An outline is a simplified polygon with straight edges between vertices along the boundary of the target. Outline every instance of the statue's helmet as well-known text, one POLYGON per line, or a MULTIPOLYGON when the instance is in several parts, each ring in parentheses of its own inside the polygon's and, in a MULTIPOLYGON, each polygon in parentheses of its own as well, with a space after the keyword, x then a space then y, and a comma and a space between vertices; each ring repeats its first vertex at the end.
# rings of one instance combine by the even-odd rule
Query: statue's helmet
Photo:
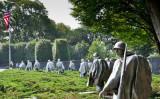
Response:
POLYGON ((117 42, 114 47, 113 49, 120 49, 125 50, 125 43, 121 42, 117 42))
POLYGON ((93 57, 98 57, 99 56, 97 52, 96 51, 93 55, 93 57))
POLYGON ((84 59, 81 59, 81 62, 84 62, 84 59))

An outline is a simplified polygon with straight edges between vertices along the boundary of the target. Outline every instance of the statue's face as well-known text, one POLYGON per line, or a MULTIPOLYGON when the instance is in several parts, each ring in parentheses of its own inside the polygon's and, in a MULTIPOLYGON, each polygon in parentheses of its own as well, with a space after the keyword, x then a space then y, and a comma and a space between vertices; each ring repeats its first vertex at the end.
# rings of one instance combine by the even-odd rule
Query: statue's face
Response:
POLYGON ((123 57, 124 51, 121 49, 115 49, 116 55, 120 57, 123 57))

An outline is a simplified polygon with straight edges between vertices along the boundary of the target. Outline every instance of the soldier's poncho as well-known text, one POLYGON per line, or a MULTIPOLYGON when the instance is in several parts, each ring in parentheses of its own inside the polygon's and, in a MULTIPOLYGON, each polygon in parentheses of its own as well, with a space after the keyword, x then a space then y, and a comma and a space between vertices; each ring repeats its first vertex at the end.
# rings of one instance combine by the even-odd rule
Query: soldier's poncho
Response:
POLYGON ((90 73, 91 68, 92 64, 92 62, 88 62, 88 72, 90 73))
POLYGON ((50 62, 47 62, 46 68, 46 72, 51 71, 52 72, 55 68, 54 63, 52 61, 48 61, 50 62))
POLYGON ((69 70, 75 70, 75 66, 73 62, 70 62, 69 66, 69 70))
POLYGON ((39 70, 40 67, 40 63, 39 62, 35 62, 34 67, 34 71, 39 70))
POLYGON ((84 75, 85 76, 84 74, 86 74, 88 70, 88 66, 87 62, 82 61, 84 62, 80 63, 80 67, 79 70, 80 74, 84 75))
POLYGON ((113 62, 109 60, 110 61, 106 61, 107 63, 110 74, 111 74, 113 68, 114 62, 113 62))
POLYGON ((128 55, 126 59, 126 64, 124 74, 121 79, 122 70, 121 72, 122 62, 123 61, 119 59, 115 61, 113 68, 113 70, 103 90, 105 92, 112 90, 114 91, 114 94, 113 99, 149 99, 149 96, 152 89, 151 86, 151 79, 152 81, 151 75, 151 71, 149 65, 149 64, 145 58, 141 56, 133 55, 128 55), (121 85, 120 83, 121 81, 121 85))
POLYGON ((25 70, 32 70, 32 64, 29 60, 29 62, 27 62, 27 66, 26 66, 25 70))
POLYGON ((21 70, 25 70, 25 66, 24 62, 21 62, 19 66, 19 67, 21 70))
POLYGON ((60 61, 56 63, 56 69, 58 74, 63 73, 65 68, 64 67, 63 63, 60 61))
POLYGON ((110 74, 109 75, 109 71, 108 66, 106 61, 101 59, 95 59, 93 62, 90 73, 89 78, 87 84, 87 86, 93 86, 93 84, 94 82, 96 86, 97 85, 101 87, 102 89, 104 85, 104 81, 105 83, 108 79, 110 74))

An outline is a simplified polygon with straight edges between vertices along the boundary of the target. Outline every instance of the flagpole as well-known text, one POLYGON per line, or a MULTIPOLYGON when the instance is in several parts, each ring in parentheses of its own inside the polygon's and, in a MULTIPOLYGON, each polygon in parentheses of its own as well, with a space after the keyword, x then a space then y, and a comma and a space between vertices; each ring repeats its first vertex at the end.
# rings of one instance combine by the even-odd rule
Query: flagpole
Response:
MULTIPOLYGON (((11 69, 10 65, 11 63, 11 39, 10 26, 9 27, 10 23, 9 25, 10 19, 10 17, 9 18, 8 20, 9 20, 8 24, 9 28, 8 26, 9 36, 9 69, 11 69)), ((9 5, 10 5, 10 1, 9 0, 9 5)), ((10 13, 9 11, 9 16, 10 16, 10 13)), ((9 9, 10 11, 10 8, 9 9)), ((12 65, 12 67, 13 67, 13 66, 12 65)), ((9 6, 9 7, 10 7, 10 6, 9 6)))
POLYGON ((8 29, 9 33, 9 69, 10 69, 11 57, 11 47, 10 44, 11 46, 10 41, 11 43, 11 38, 10 29, 8 29))

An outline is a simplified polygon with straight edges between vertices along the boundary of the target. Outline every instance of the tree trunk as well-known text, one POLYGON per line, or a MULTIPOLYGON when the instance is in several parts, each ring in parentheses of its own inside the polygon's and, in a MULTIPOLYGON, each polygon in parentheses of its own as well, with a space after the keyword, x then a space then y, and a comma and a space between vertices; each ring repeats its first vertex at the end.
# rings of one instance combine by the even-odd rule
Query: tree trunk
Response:
POLYGON ((160 55, 160 43, 158 38, 156 34, 157 33, 154 33, 154 37, 155 43, 157 50, 157 51, 160 55))
POLYGON ((156 33, 157 38, 156 36, 155 38, 155 35, 154 35, 156 46, 158 50, 159 55, 160 53, 160 4, 159 0, 146 0, 147 5, 150 13, 150 15, 154 29, 156 33))

